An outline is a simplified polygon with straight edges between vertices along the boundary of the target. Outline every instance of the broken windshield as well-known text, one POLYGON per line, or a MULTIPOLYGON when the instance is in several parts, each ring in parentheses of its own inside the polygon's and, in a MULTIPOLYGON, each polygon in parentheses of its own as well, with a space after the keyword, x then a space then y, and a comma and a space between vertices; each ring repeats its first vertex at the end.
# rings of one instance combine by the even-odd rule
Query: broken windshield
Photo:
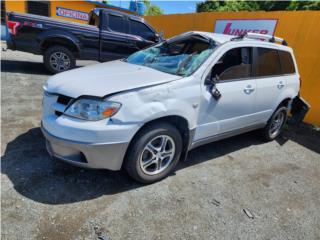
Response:
POLYGON ((198 69, 201 64, 206 60, 215 49, 217 45, 214 41, 209 41, 209 40, 197 35, 198 36, 192 36, 181 40, 166 42, 161 43, 152 47, 139 51, 129 56, 126 60, 129 63, 145 66, 161 71, 172 74, 183 76, 187 76, 191 75, 194 71, 198 69))

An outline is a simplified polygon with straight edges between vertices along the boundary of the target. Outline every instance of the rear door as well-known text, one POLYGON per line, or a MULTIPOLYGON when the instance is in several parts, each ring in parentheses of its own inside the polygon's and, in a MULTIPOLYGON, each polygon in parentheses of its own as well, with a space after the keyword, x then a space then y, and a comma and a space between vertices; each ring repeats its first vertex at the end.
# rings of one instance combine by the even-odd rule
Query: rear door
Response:
POLYGON ((252 47, 239 47, 237 48, 233 48, 227 51, 212 68, 210 73, 206 77, 212 76, 219 79, 213 88, 218 90, 221 94, 221 98, 219 99, 214 98, 211 93, 212 91, 211 86, 203 86, 202 91, 202 98, 199 112, 198 125, 195 137, 195 141, 208 138, 213 136, 243 129, 250 126, 254 123, 252 116, 254 109, 256 90, 256 81, 252 77, 252 47))
POLYGON ((287 86, 285 87, 293 89, 293 91, 297 93, 299 92, 300 84, 300 77, 294 63, 293 56, 291 52, 282 50, 279 50, 280 61, 281 63, 282 73, 284 76, 285 77, 287 86))
POLYGON ((266 122, 270 117, 274 111, 276 107, 279 97, 286 88, 286 78, 282 75, 279 53, 277 48, 256 47, 254 50, 254 68, 253 72, 256 79, 257 87, 257 91, 255 109, 255 114, 254 114, 256 122, 266 122))
POLYGON ((127 17, 123 15, 115 13, 106 12, 104 15, 104 24, 102 24, 100 35, 101 47, 100 59, 103 61, 118 59, 122 58, 130 54, 130 48, 128 45, 128 24, 127 17))

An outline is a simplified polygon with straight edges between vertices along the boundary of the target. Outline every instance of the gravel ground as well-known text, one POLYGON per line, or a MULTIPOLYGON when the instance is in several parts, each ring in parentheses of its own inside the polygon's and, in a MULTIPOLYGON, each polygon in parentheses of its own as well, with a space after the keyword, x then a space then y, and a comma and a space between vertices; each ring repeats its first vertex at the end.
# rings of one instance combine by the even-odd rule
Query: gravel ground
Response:
MULTIPOLYGON (((2 151, 1 188, 2 239, 140 239, 316 239, 320 239, 320 132, 307 125, 303 125, 298 128, 287 127, 281 137, 275 141, 267 143, 262 142, 257 134, 249 133, 200 147, 191 152, 186 162, 181 163, 173 175, 158 183, 145 186, 134 182, 123 172, 113 172, 102 170, 90 170, 73 167, 50 159, 45 149, 44 139, 39 128, 41 111, 42 85, 49 76, 41 62, 41 57, 19 52, 8 51, 2 53, 1 108, 2 106, 1 147, 2 151)), ((81 62, 82 66, 93 62, 81 62)))

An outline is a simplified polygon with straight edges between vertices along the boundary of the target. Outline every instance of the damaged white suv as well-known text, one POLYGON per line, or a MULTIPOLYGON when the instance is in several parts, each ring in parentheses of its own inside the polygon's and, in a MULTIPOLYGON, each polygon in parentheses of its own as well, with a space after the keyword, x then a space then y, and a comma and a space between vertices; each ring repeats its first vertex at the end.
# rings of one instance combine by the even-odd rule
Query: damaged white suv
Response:
POLYGON ((202 32, 188 32, 133 54, 126 59, 99 64, 64 72, 51 77, 44 86, 42 129, 47 141, 47 148, 50 155, 75 165, 92 168, 119 170, 123 167, 136 180, 145 183, 155 182, 169 175, 174 169, 179 160, 185 158, 188 151, 200 145, 241 133, 261 128, 265 138, 271 140, 278 136, 286 120, 288 110, 293 102, 301 102, 299 96, 300 80, 292 49, 288 47, 282 39, 266 35, 250 34, 240 37, 202 32), (283 44, 276 44, 279 40, 283 44))

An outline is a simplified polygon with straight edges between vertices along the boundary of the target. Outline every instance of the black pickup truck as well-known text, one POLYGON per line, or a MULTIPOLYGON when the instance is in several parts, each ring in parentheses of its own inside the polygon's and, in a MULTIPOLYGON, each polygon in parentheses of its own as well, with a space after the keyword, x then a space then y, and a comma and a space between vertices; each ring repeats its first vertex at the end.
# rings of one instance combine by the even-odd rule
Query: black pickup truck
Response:
POLYGON ((43 55, 43 60, 46 67, 50 72, 55 73, 65 71, 74 67, 76 63, 76 59, 86 60, 107 61, 123 58, 134 52, 157 42, 162 41, 162 37, 147 23, 140 17, 112 10, 95 8, 89 14, 89 20, 88 25, 69 22, 31 14, 7 13, 7 24, 10 36, 7 41, 7 45, 9 49, 29 52, 35 54, 43 55))

